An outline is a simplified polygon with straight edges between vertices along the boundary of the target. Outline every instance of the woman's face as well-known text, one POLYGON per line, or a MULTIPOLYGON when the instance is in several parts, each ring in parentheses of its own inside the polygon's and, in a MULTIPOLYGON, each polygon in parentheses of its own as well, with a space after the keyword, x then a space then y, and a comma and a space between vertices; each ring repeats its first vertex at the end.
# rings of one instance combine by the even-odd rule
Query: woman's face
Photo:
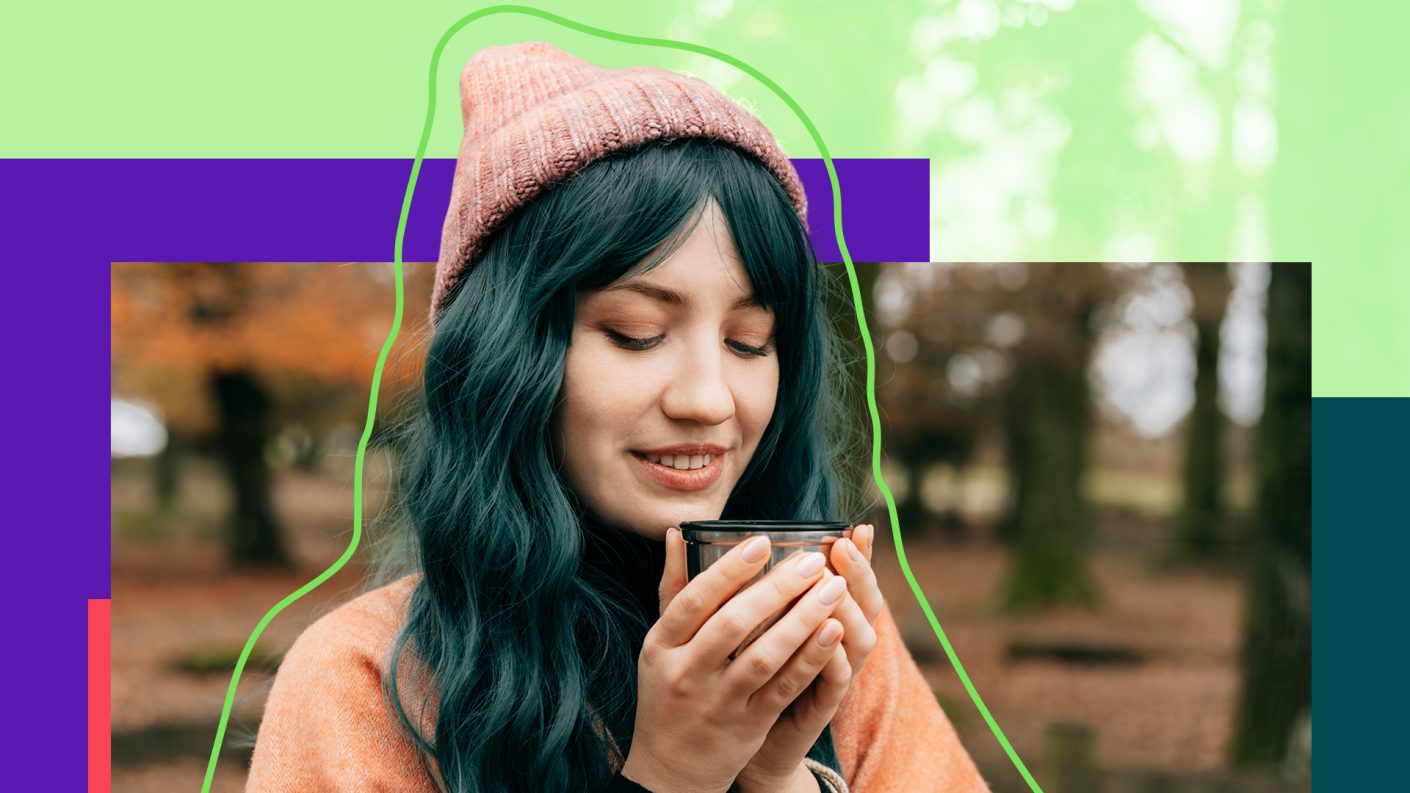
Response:
POLYGON ((717 519, 757 447, 773 413, 779 378, 772 313, 754 302, 753 291, 718 207, 711 201, 693 231, 669 257, 646 273, 626 276, 604 288, 578 297, 571 343, 566 357, 561 400, 552 419, 568 483, 592 512, 607 523, 661 540, 667 528, 688 520, 717 519))

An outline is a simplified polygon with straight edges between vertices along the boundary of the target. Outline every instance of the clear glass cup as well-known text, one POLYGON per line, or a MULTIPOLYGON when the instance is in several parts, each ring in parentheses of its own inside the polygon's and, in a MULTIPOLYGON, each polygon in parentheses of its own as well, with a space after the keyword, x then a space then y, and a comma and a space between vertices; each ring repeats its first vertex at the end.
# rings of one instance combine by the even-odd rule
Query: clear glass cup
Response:
MULTIPOLYGON (((757 575, 745 583, 746 587, 761 579, 780 564, 800 553, 818 551, 826 554, 827 565, 831 570, 831 547, 838 539, 851 537, 852 526, 841 522, 773 520, 716 520, 683 522, 679 527, 686 545, 687 577, 692 579, 739 544, 755 536, 768 536, 770 540, 770 555, 757 575)), ((755 628, 730 655, 731 661, 787 612, 796 603, 796 599, 755 628)))

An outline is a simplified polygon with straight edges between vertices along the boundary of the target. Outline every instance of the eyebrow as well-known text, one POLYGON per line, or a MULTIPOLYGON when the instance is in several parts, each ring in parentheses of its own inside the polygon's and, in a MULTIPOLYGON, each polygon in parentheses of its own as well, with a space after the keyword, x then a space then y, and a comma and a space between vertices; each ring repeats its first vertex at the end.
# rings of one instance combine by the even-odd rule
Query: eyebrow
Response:
MULTIPOLYGON (((602 291, 609 291, 626 290, 638 293, 655 300, 669 304, 684 306, 687 301, 680 293, 666 288, 651 285, 637 281, 632 281, 608 287, 602 291)), ((730 308, 735 309, 755 307, 763 308, 763 305, 753 293, 740 298, 730 308)))

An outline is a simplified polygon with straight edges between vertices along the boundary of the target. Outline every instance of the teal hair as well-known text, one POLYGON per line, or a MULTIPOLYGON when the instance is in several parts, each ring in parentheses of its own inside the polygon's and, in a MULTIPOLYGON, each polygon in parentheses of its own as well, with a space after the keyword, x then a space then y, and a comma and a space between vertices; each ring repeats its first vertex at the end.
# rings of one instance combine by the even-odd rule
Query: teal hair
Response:
MULTIPOLYGON (((411 595, 408 621, 395 642, 387 687, 394 709, 444 789, 461 793, 597 790, 611 775, 608 734, 624 755, 629 752, 635 711, 637 658, 645 633, 657 617, 656 590, 665 556, 662 543, 602 525, 588 512, 562 477, 549 430, 572 332, 576 295, 608 286, 656 251, 679 244, 711 198, 721 209, 757 298, 774 313, 781 382, 771 422, 724 509, 723 518, 830 519, 838 516, 839 486, 828 434, 833 333, 823 309, 820 272, 804 229, 781 186, 758 161, 727 145, 698 140, 650 145, 594 162, 515 213, 498 229, 437 319, 427 352, 420 405, 404 442, 396 496, 410 528, 418 580, 411 595)), ((837 767, 828 731, 809 755, 837 767)))

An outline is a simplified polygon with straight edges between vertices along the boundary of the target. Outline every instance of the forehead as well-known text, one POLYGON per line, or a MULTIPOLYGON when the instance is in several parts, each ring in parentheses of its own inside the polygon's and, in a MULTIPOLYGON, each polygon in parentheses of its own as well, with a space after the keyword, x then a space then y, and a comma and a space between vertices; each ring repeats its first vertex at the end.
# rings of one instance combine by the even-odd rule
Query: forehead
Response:
POLYGON ((620 279, 601 290, 605 294, 635 295, 675 304, 697 300, 727 300, 736 307, 743 305, 758 305, 746 270, 733 242, 726 219, 711 201, 702 211, 698 220, 683 238, 665 243, 620 279))

